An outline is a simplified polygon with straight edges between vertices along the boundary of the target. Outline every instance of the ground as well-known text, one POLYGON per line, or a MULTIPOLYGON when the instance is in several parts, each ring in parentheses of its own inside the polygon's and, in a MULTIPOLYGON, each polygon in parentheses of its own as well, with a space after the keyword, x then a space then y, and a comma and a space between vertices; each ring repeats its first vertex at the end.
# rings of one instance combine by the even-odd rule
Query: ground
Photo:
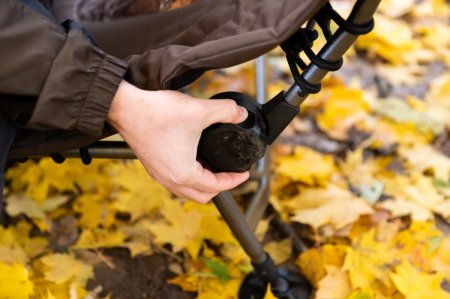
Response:
MULTIPOLYGON (((270 207, 256 229, 256 234, 277 263, 302 272, 315 289, 312 298, 322 299, 329 298, 450 298, 450 104, 450 77, 448 72, 450 52, 449 4, 443 0, 385 0, 375 19, 376 27, 372 33, 362 38, 345 58, 343 69, 324 80, 322 92, 309 98, 302 106, 301 114, 290 125, 271 149, 272 167, 270 207)), ((111 298, 115 299, 164 298, 234 299, 243 279, 252 269, 248 259, 213 205, 199 205, 182 198, 176 198, 148 176, 137 161, 96 160, 88 167, 73 158, 59 165, 47 158, 9 166, 7 175, 5 227, 0 227, 0 299, 45 298, 111 298)), ((206 99, 215 93, 231 90, 254 94, 254 68, 251 62, 231 69, 210 71, 184 91, 206 99)), ((281 48, 268 53, 268 90, 270 98, 293 83, 281 48)), ((249 183, 234 191, 242 209, 256 185, 249 183)), ((349 1, 334 1, 335 6, 342 12, 349 7, 349 1)))

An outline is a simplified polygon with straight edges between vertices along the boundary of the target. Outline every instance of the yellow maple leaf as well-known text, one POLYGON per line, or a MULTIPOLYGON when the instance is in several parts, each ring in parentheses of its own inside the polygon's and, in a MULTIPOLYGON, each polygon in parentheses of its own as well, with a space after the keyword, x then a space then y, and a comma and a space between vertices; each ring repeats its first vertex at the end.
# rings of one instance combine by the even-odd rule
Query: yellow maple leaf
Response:
POLYGON ((376 206, 390 211, 393 216, 398 217, 410 215, 413 221, 425 221, 434 219, 432 212, 427 208, 419 204, 412 201, 409 201, 403 198, 398 198, 394 199, 389 199, 378 204, 376 206))
POLYGON ((316 208, 311 209, 297 210, 291 218, 291 221, 298 222, 311 225, 313 228, 317 229, 322 226, 328 224, 332 225, 335 230, 340 229, 356 221, 361 215, 365 215, 373 213, 373 209, 371 207, 366 201, 354 196, 354 197, 335 198, 316 208))
POLYGON ((380 12, 392 18, 396 18, 404 15, 412 11, 416 2, 413 0, 386 0, 381 2, 379 8, 379 12, 380 12))
POLYGON ((388 243, 378 241, 375 236, 375 230, 370 230, 354 241, 353 246, 348 248, 343 267, 342 269, 348 271, 351 284, 353 289, 361 288, 362 289, 376 289, 380 292, 388 292, 388 295, 392 290, 392 286, 388 276, 389 271, 391 266, 395 261, 397 257, 395 251, 390 247, 388 243), (379 284, 378 288, 376 284, 379 284))
POLYGON ((364 124, 365 119, 369 110, 369 107, 363 96, 363 91, 356 89, 350 89, 343 86, 340 86, 329 89, 329 94, 322 112, 319 113, 316 119, 319 127, 329 135, 334 138, 340 140, 348 140, 348 130, 352 127, 364 124))
POLYGON ((416 144, 425 144, 432 140, 433 135, 424 133, 419 131, 414 123, 396 123, 390 120, 378 118, 371 137, 372 144, 371 146, 375 148, 388 148, 398 144, 403 145, 410 146, 416 144))
POLYGON ((227 282, 223 282, 217 279, 211 278, 202 278, 201 281, 200 286, 198 290, 198 294, 197 299, 233 299, 237 298, 237 296, 241 283, 241 279, 231 279, 227 282))
POLYGON ((0 256, 0 261, 23 261, 29 258, 33 258, 44 252, 48 242, 44 237, 30 237, 30 233, 32 226, 26 222, 22 221, 13 226, 6 228, 0 227, 0 251, 4 252, 0 256))
POLYGON ((48 231, 50 224, 50 220, 48 214, 64 204, 69 200, 69 196, 65 195, 53 195, 46 199, 39 201, 30 198, 25 195, 21 194, 12 194, 6 198, 7 204, 6 210, 8 214, 13 217, 17 217, 21 214, 25 215, 32 219, 33 223, 42 231, 48 231))
POLYGON ((414 171, 411 176, 411 180, 409 184, 398 186, 398 191, 392 195, 406 198, 432 210, 439 204, 444 202, 444 197, 437 190, 434 185, 432 178, 428 177, 414 171))
POLYGON ((313 286, 317 287, 319 283, 326 275, 326 266, 333 266, 338 268, 342 267, 346 253, 347 246, 339 244, 337 245, 326 244, 322 247, 318 248, 312 248, 307 250, 301 254, 298 258, 296 263, 300 268, 305 276, 311 283, 313 286))
POLYGON ((107 230, 96 228, 98 229, 86 229, 82 231, 80 236, 76 244, 71 248, 78 249, 91 249, 103 247, 119 247, 124 244, 125 236, 124 232, 112 230, 107 230))
POLYGON ((281 264, 285 262, 291 257, 292 253, 292 240, 288 238, 280 241, 272 241, 268 243, 264 246, 265 252, 269 253, 275 264, 281 264))
POLYGON ((91 298, 91 296, 82 285, 80 285, 74 282, 70 282, 61 284, 57 284, 44 279, 40 279, 35 282, 35 291, 36 295, 31 299, 63 299, 86 298, 91 298))
POLYGON ((336 170, 335 164, 332 155, 324 155, 318 152, 308 148, 300 146, 295 148, 295 154, 291 156, 278 157, 277 161, 276 172, 281 175, 285 176, 295 181, 299 181, 309 185, 325 185, 336 170))
POLYGON ((152 253, 151 244, 153 238, 147 227, 147 223, 152 221, 148 219, 143 219, 133 224, 125 223, 115 223, 119 231, 123 232, 125 236, 126 242, 119 246, 128 248, 132 257, 140 254, 147 255, 152 253))
POLYGON ((6 263, 9 264, 17 263, 24 264, 28 261, 28 257, 24 251, 21 246, 13 244, 14 245, 10 246, 0 245, 0 262, 6 263))
POLYGON ((76 212, 80 213, 79 224, 83 227, 92 229, 97 227, 100 225, 105 228, 109 228, 115 221, 114 217, 115 215, 112 205, 104 195, 93 193, 84 193, 76 198, 73 207, 76 212))
POLYGON ((154 241, 158 244, 171 244, 173 247, 173 251, 177 252, 185 248, 193 258, 197 257, 203 242, 203 239, 198 236, 202 219, 202 213, 198 210, 193 209, 187 210, 184 207, 178 200, 166 200, 160 207, 161 214, 165 216, 165 219, 161 219, 153 222, 146 222, 145 225, 147 228, 155 237, 154 241))
POLYGON ((348 275, 346 272, 339 268, 334 266, 327 265, 325 266, 327 275, 319 281, 317 290, 315 296, 316 299, 331 299, 329 298, 338 299, 346 299, 351 291, 351 287, 348 275))
POLYGON ((377 14, 375 18, 377 25, 370 33, 359 38, 357 42, 357 47, 367 50, 373 56, 375 55, 380 56, 392 64, 399 65, 407 63, 411 64, 420 61, 429 61, 433 58, 429 52, 424 52, 419 41, 413 38, 413 29, 405 22, 383 16, 384 15, 377 14))
POLYGON ((178 286, 184 291, 189 292, 196 292, 198 288, 199 281, 199 277, 195 275, 185 274, 183 274, 168 280, 167 282, 178 286))
POLYGON ((398 124, 404 124, 412 126, 418 131, 431 139, 443 132, 445 128, 444 123, 432 117, 428 116, 425 112, 420 110, 425 110, 423 103, 409 96, 408 101, 396 98, 391 98, 383 101, 379 101, 375 104, 374 111, 378 114, 398 124))
POLYGON ((116 173, 113 179, 114 183, 122 189, 117 193, 117 198, 113 205, 115 209, 121 212, 129 213, 133 221, 156 210, 162 205, 164 201, 172 199, 170 193, 161 185, 149 176, 142 165, 137 161, 132 161, 118 167, 116 167, 116 173))
POLYGON ((10 265, 0 262, 0 299, 25 299, 30 297, 33 293, 33 284, 30 280, 28 271, 23 265, 16 263, 10 265))
POLYGON ((214 205, 199 205, 190 201, 183 204, 178 200, 167 200, 159 207, 161 214, 166 218, 152 222, 146 222, 145 226, 155 237, 155 242, 159 244, 172 244, 174 251, 180 251, 185 247, 193 259, 196 259, 205 239, 209 240, 216 244, 231 243, 236 243, 235 239, 226 223, 222 220, 220 215, 214 205))
MULTIPOLYGON (((193 210, 197 211, 202 215, 201 219, 200 228, 197 237, 202 239, 207 239, 211 241, 216 244, 229 243, 236 243, 236 240, 227 224, 223 220, 218 210, 215 205, 210 204, 204 205, 200 205, 192 201, 188 201, 183 205, 184 211, 189 211, 193 210)), ((165 217, 171 217, 170 214, 165 217)), ((264 221, 261 222, 264 224, 264 221)))
POLYGON ((430 274, 422 272, 418 270, 405 260, 403 260, 401 264, 395 268, 395 273, 390 273, 390 277, 397 288, 405 297, 407 299, 436 299, 434 298, 446 299, 450 298, 450 293, 446 292, 440 286, 442 279, 442 274, 430 274))
POLYGON ((87 264, 76 259, 70 255, 64 254, 53 254, 42 257, 39 261, 44 265, 42 270, 44 274, 44 278, 48 281, 58 284, 63 284, 72 281, 80 285, 84 285, 88 279, 93 277, 93 269, 91 265, 87 264))
POLYGON ((432 81, 429 93, 428 92, 425 100, 428 105, 425 113, 430 117, 440 121, 445 124, 446 124, 447 128, 450 127, 450 75, 444 75, 446 76, 439 77, 432 81))
POLYGON ((433 211, 440 215, 450 223, 450 198, 448 199, 447 199, 443 202, 439 204, 435 207, 434 206, 433 211))
POLYGON ((393 239, 391 245, 397 251, 398 257, 402 256, 415 266, 423 270, 428 271, 432 269, 431 263, 431 259, 434 254, 436 254, 435 245, 436 241, 440 241, 442 237, 442 233, 436 228, 433 222, 413 222, 407 230, 400 231, 393 239))
POLYGON ((67 161, 68 164, 63 167, 60 165, 53 162, 53 160, 46 158, 47 159, 42 159, 38 162, 28 162, 24 165, 25 169, 22 173, 20 177, 16 177, 16 172, 12 171, 7 174, 8 178, 12 180, 18 180, 18 186, 26 186, 26 195, 38 201, 44 201, 53 191, 70 191, 75 192, 77 191, 73 177, 73 172, 79 169, 82 164, 78 161, 70 160, 67 161))
POLYGON ((439 152, 430 145, 420 144, 422 145, 416 145, 412 147, 400 147, 399 150, 400 155, 408 161, 409 167, 412 167, 417 170, 423 172, 431 171, 435 177, 441 180, 446 181, 450 181, 450 158, 446 156, 439 152))
POLYGON ((446 237, 442 242, 438 249, 436 253, 432 258, 432 269, 442 274, 447 281, 450 281, 450 237, 446 237))
POLYGON ((325 187, 313 188, 301 187, 298 194, 292 197, 287 197, 279 202, 280 208, 291 213, 301 210, 315 209, 325 204, 338 198, 340 199, 345 198, 351 198, 349 199, 356 197, 346 188, 342 187, 335 184, 329 184, 325 187))

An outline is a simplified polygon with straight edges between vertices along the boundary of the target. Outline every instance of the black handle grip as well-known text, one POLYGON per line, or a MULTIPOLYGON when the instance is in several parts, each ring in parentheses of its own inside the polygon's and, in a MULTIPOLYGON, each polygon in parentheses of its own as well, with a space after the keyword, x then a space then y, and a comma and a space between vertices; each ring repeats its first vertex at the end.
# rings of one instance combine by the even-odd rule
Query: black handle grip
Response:
POLYGON ((212 125, 203 131, 199 144, 198 151, 198 159, 214 171, 219 172, 241 172, 249 170, 254 163, 264 156, 267 146, 264 117, 263 119, 261 106, 248 96, 244 94, 236 92, 225 92, 213 96, 212 99, 233 99, 237 104, 246 108, 248 112, 248 116, 246 120, 239 124, 224 124, 220 123, 212 125))

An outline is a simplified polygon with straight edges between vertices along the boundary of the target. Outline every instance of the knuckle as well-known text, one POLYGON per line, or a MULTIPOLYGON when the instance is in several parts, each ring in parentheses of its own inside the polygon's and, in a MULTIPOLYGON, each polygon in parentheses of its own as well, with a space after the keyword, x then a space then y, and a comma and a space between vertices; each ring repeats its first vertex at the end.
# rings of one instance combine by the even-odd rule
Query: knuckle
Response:
POLYGON ((191 177, 187 172, 176 172, 178 173, 171 174, 170 177, 171 181, 177 185, 186 185, 190 183, 191 177))
POLYGON ((200 204, 206 204, 211 200, 213 196, 209 194, 204 194, 197 196, 196 201, 200 204))
POLYGON ((238 106, 235 101, 229 100, 223 100, 225 101, 224 105, 224 109, 227 113, 228 118, 231 119, 232 119, 239 113, 238 106))

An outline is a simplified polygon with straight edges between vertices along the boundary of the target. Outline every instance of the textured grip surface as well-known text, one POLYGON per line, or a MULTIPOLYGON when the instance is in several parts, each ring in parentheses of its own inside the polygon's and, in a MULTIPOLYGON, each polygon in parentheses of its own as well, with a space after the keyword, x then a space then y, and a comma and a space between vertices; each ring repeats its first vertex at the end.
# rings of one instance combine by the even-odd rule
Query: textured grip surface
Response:
POLYGON ((234 92, 227 92, 216 95, 211 99, 231 99, 247 109, 249 116, 245 121, 239 124, 214 124, 203 131, 200 141, 198 151, 198 159, 208 167, 214 171, 219 172, 242 172, 250 169, 252 165, 264 155, 267 145, 265 134, 265 125, 261 113, 261 107, 249 97, 243 94, 234 92))

